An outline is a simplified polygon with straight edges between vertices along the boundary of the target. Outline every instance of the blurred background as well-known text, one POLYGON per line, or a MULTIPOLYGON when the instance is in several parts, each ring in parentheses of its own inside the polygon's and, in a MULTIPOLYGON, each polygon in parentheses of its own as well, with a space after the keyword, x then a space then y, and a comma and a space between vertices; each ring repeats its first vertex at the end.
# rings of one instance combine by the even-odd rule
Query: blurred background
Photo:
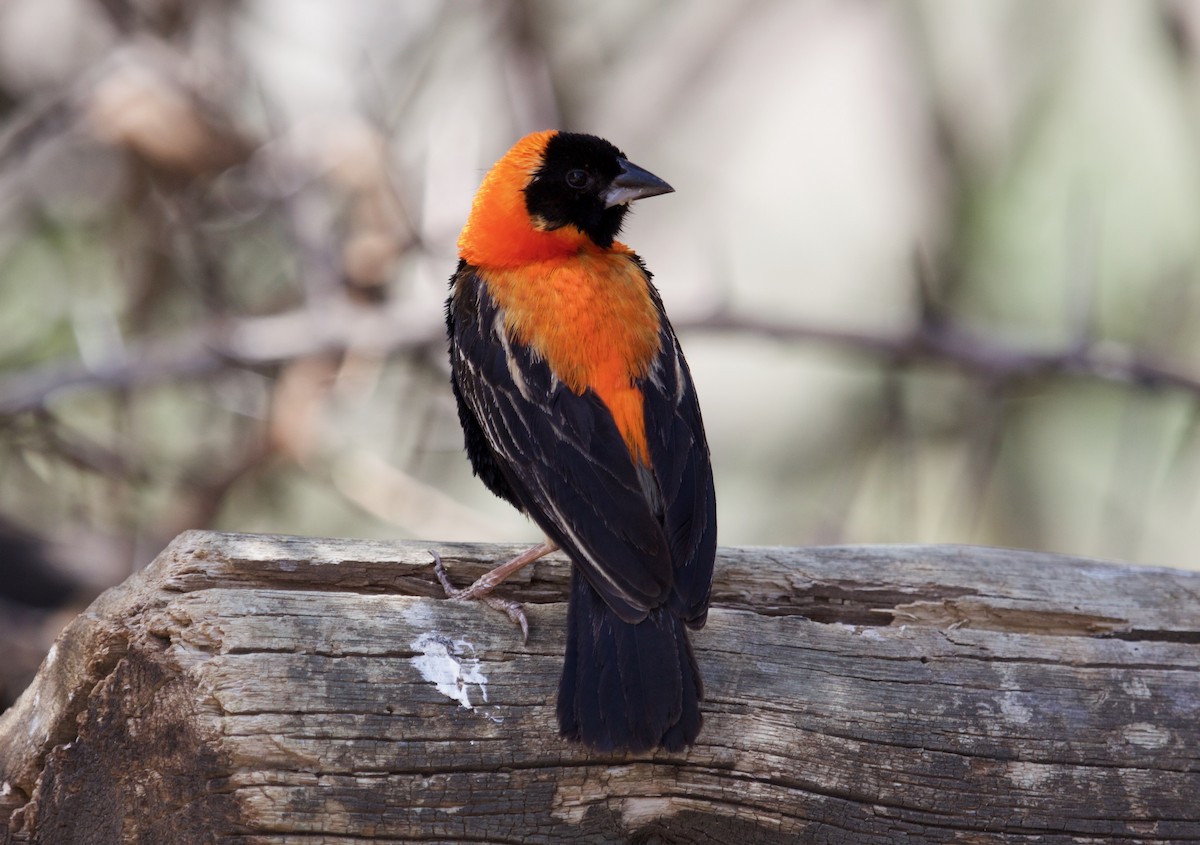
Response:
POLYGON ((682 0, 321 2, 317 0, 0 0, 0 708, 22 690, 60 626, 100 591, 146 564, 184 528, 437 540, 537 541, 539 532, 470 477, 449 387, 441 314, 457 236, 482 173, 524 132, 554 126, 603 135, 678 190, 638 206, 622 237, 649 263, 687 352, 703 403, 716 472, 723 544, 969 542, 1193 568, 1200 511, 1200 3, 1066 0, 682 0))

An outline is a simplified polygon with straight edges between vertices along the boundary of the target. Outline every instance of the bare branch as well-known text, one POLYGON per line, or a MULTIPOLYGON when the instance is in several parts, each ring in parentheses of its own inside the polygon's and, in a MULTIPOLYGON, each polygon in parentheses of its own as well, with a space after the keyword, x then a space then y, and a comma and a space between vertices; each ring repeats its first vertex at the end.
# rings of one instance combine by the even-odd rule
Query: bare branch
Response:
POLYGON ((210 377, 223 371, 240 367, 270 366, 310 355, 354 349, 380 353, 409 351, 441 342, 441 327, 423 317, 419 320, 405 313, 386 314, 342 303, 317 313, 305 309, 273 316, 215 321, 182 336, 145 342, 127 353, 90 367, 77 360, 57 361, 0 379, 0 416, 42 409, 65 393, 78 390, 122 390, 173 381, 210 377))
POLYGON ((1089 378, 1134 387, 1169 388, 1200 396, 1200 377, 1179 371, 1160 363, 1125 345, 1109 341, 1094 343, 1082 349, 1043 351, 1025 349, 972 334, 950 324, 920 326, 911 332, 893 335, 837 329, 792 322, 784 323, 725 312, 699 318, 676 321, 677 328, 705 332, 759 335, 787 342, 813 342, 880 359, 890 364, 910 362, 943 363, 979 376, 1002 381, 1057 376, 1089 378))
MULTIPOLYGON (((44 409, 48 403, 67 392, 77 390, 118 390, 176 380, 205 378, 232 368, 271 366, 316 354, 357 350, 379 355, 421 352, 442 343, 442 328, 423 313, 364 309, 343 301, 318 313, 306 308, 273 316, 216 321, 181 337, 151 341, 91 368, 76 360, 47 364, 0 380, 0 416, 44 409)), ((1164 365, 1125 345, 1109 342, 1049 352, 1025 349, 968 333, 950 324, 919 326, 906 334, 891 334, 835 329, 796 322, 781 322, 726 311, 684 317, 674 323, 679 330, 710 334, 755 335, 789 343, 812 343, 872 358, 891 366, 909 363, 944 364, 996 382, 1055 377, 1087 378, 1131 387, 1178 390, 1200 398, 1200 378, 1164 365)))

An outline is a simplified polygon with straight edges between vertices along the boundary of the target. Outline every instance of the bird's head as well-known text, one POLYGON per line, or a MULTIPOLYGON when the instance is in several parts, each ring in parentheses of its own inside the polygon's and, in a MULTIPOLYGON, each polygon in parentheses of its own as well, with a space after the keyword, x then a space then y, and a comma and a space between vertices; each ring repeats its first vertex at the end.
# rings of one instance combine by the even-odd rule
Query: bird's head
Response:
POLYGON ((475 197, 469 220, 459 239, 460 256, 476 266, 510 266, 576 252, 590 245, 604 249, 612 247, 631 201, 673 191, 665 181, 632 163, 613 144, 592 135, 550 131, 531 134, 521 140, 489 171, 475 197))

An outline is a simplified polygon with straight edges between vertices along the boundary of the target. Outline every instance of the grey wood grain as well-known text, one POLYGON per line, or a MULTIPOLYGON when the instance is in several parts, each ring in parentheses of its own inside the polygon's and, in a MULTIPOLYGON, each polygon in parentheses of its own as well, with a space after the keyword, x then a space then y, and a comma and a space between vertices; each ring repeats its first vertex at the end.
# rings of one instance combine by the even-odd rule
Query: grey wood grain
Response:
MULTIPOLYGON (((877 843, 1200 842, 1200 575, 988 548, 944 547, 722 548, 708 626, 694 637, 707 692, 701 741, 686 754, 597 755, 557 739, 554 715, 569 564, 558 554, 539 563, 503 591, 529 603, 530 642, 501 615, 483 606, 443 600, 431 574, 428 544, 192 533, 180 536, 149 569, 102 597, 64 632, 34 684, 0 720, 0 826, 5 842, 303 843, 640 841, 877 843)), ((465 585, 514 547, 439 545, 454 579, 465 585)))

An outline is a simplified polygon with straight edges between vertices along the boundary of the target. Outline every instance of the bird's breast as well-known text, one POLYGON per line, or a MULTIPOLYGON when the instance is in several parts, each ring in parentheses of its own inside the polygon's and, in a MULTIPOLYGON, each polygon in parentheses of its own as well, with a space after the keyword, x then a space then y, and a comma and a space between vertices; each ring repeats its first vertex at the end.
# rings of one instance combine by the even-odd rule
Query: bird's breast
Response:
POLYGON ((613 250, 584 250, 568 258, 543 261, 521 267, 478 271, 505 316, 505 324, 511 338, 528 346, 547 363, 554 375, 577 395, 591 389, 608 408, 633 458, 644 463, 648 461, 642 394, 636 381, 646 376, 661 347, 659 317, 650 294, 649 281, 630 253, 619 245, 613 250))

